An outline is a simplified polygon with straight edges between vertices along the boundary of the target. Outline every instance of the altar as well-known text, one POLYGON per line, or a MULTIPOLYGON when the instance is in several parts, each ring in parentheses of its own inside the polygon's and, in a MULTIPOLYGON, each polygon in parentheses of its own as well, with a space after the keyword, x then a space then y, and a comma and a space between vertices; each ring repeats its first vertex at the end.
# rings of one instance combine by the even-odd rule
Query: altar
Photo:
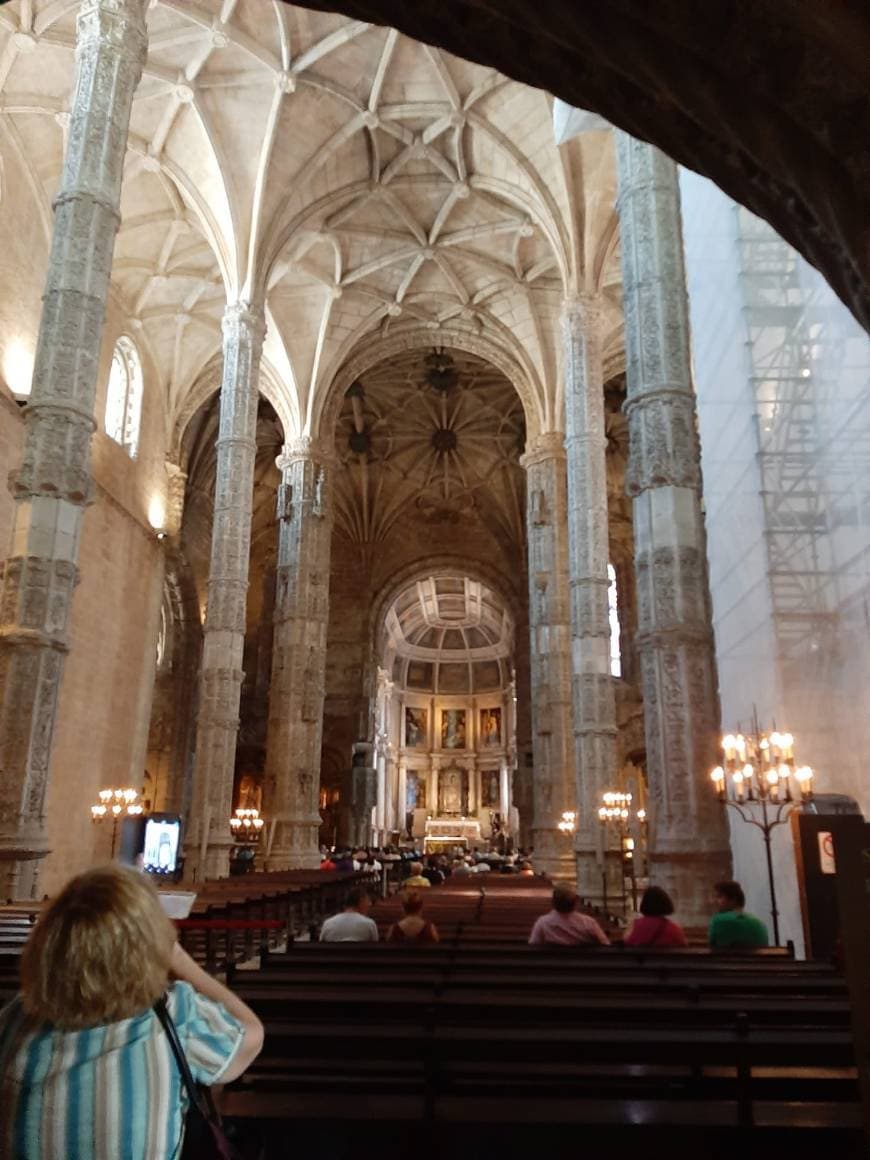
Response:
POLYGON ((457 848, 467 849, 482 845, 481 826, 477 819, 459 818, 428 818, 425 823, 424 844, 424 852, 428 854, 448 852, 457 848))

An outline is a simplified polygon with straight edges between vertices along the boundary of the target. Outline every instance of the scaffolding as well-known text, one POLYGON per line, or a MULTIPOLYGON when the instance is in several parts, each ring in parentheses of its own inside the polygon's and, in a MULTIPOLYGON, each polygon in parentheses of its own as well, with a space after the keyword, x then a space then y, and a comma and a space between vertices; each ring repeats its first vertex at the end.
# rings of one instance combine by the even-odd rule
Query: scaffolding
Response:
MULTIPOLYGON (((735 205, 740 262, 740 281, 754 396, 769 583, 780 682, 793 722, 807 714, 820 723, 826 694, 837 685, 836 669, 841 659, 843 610, 854 599, 867 601, 870 575, 870 405, 867 400, 870 375, 870 343, 821 278, 764 222, 735 205)), ((828 717, 829 734, 838 726, 828 717)))

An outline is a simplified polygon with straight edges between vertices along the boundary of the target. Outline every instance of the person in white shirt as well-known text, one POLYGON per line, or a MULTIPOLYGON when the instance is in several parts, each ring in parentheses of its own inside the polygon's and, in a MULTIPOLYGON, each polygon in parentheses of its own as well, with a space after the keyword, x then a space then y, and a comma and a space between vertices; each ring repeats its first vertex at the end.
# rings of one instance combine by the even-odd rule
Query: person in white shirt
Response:
POLYGON ((348 894, 345 906, 342 912, 331 917, 324 922, 320 933, 319 942, 377 942, 379 938, 377 925, 368 915, 371 905, 370 895, 363 888, 354 888, 348 894))

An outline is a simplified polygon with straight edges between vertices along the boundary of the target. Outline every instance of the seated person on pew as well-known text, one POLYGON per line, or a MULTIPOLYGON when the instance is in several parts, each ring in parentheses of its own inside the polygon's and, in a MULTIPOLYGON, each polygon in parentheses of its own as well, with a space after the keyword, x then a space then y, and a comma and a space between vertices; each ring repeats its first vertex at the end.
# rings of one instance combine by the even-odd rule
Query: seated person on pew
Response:
POLYGON ((181 1076, 162 1021, 171 1019, 195 1082, 207 1086, 226 1083, 240 1076, 263 1048, 263 1028, 259 1019, 236 995, 200 968, 178 944, 175 931, 148 877, 116 864, 90 870, 72 879, 44 911, 24 949, 21 964, 21 993, 0 1012, 0 1155, 30 1160, 125 1157, 129 1160, 165 1160, 180 1156, 187 1103, 181 1076))
POLYGON ((353 873, 358 867, 354 867, 354 862, 350 852, 346 850, 341 852, 337 852, 334 859, 336 870, 341 873, 353 873))
POLYGON ((421 870, 422 876, 428 881, 431 886, 441 885, 445 880, 445 876, 438 864, 438 859, 434 856, 429 858, 427 866, 421 870))
POLYGON ((640 905, 640 916, 634 922, 624 941, 626 947, 651 947, 662 948, 687 946, 687 940, 682 928, 668 917, 674 910, 674 905, 669 895, 660 887, 650 885, 645 892, 640 905))
POLYGON ((429 880, 422 875, 423 867, 421 862, 415 861, 410 864, 410 876, 403 882, 403 888, 428 888, 432 885, 429 880))
POLYGON ((371 897, 365 888, 357 887, 349 892, 343 911, 331 917, 324 922, 320 933, 319 942, 377 942, 379 938, 377 925, 368 915, 371 905, 371 897))
POLYGON ((768 947, 768 934, 766 926, 756 917, 744 911, 745 895, 739 883, 732 881, 720 881, 714 887, 714 896, 718 913, 710 921, 708 934, 710 946, 714 949, 749 949, 768 947))
POLYGON ((566 886, 556 886, 552 896, 552 909, 537 919, 533 926, 529 940, 529 945, 609 945, 609 940, 597 922, 592 918, 577 911, 578 895, 566 886))
POLYGON ((405 943, 428 944, 437 943, 441 940, 434 924, 424 919, 422 915, 423 901, 419 893, 412 891, 405 895, 402 901, 404 916, 401 920, 390 927, 386 941, 394 943, 400 942, 405 943))

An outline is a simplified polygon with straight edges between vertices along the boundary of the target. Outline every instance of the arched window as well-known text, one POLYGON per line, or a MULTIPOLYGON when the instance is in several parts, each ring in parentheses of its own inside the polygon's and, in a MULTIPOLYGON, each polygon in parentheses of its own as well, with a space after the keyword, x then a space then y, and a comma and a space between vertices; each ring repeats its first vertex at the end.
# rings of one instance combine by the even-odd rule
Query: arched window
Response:
POLYGON ((138 447, 143 385, 141 363, 135 346, 129 338, 122 336, 117 342, 114 350, 108 386, 105 419, 105 429, 107 434, 126 449, 131 458, 135 458, 138 447))
POLYGON ((167 660, 167 603, 164 599, 162 606, 161 604, 156 652, 156 660, 158 671, 168 667, 167 660))
POLYGON ((621 677, 620 625, 618 613, 616 572, 613 564, 608 564, 608 603, 610 630, 610 661, 611 675, 621 677))

